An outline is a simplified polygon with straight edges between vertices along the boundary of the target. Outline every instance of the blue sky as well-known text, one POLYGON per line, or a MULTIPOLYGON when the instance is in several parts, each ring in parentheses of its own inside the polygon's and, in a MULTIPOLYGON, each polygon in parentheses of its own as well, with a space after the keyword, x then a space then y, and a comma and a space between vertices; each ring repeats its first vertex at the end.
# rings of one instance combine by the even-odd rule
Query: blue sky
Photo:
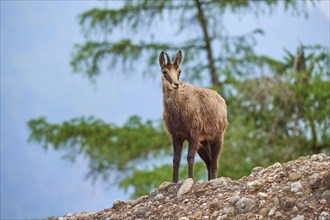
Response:
MULTIPOLYGON (((78 14, 95 6, 105 6, 103 1, 1 1, 1 212, 1 219, 15 219, 38 218, 75 212, 94 211, 110 207, 115 199, 128 199, 129 195, 99 180, 94 184, 84 178, 87 172, 87 161, 81 157, 75 164, 63 160, 61 152, 45 151, 39 145, 27 143, 29 132, 26 124, 28 120, 43 116, 50 122, 57 123, 77 117, 93 115, 106 121, 121 124, 131 115, 136 114, 145 119, 160 119, 162 112, 162 107, 160 81, 157 77, 145 78, 138 74, 120 74, 104 74, 97 79, 95 86, 85 77, 79 74, 73 74, 70 65, 70 54, 75 43, 84 41, 77 19, 78 14)), ((250 16, 238 19, 227 16, 225 21, 231 33, 243 33, 259 27, 265 29, 265 35, 258 38, 257 52, 279 58, 283 56, 283 47, 295 52, 298 43, 311 44, 318 43, 329 47, 329 1, 321 1, 315 8, 309 7, 309 20, 302 17, 292 17, 284 13, 279 8, 273 16, 266 16, 259 19, 250 16)), ((108 7, 116 6, 117 2, 109 2, 108 7)), ((166 30, 170 33, 169 24, 164 24, 166 30)), ((176 35, 166 33, 165 38, 176 35)))

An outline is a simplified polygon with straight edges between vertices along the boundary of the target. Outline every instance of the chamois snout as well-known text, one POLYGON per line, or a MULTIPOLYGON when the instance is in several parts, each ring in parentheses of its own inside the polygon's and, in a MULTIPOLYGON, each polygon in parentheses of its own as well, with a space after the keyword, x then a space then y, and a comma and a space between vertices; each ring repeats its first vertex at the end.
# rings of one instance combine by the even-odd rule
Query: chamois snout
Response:
POLYGON ((176 85, 175 89, 178 89, 179 87, 179 83, 174 83, 175 87, 176 85))

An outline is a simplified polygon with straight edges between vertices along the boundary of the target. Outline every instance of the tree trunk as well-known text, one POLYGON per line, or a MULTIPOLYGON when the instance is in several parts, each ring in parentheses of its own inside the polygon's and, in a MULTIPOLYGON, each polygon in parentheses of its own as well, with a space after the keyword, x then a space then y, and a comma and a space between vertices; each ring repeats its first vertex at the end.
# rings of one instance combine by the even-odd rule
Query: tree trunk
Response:
POLYGON ((215 87, 219 87, 221 86, 221 82, 220 84, 218 77, 216 70, 214 58, 212 49, 211 44, 211 39, 210 39, 207 27, 207 21, 205 18, 205 17, 200 0, 195 0, 195 3, 198 10, 198 19, 202 29, 204 37, 203 35, 203 37, 205 45, 205 48, 207 52, 208 61, 209 63, 209 67, 211 78, 211 82, 215 87))

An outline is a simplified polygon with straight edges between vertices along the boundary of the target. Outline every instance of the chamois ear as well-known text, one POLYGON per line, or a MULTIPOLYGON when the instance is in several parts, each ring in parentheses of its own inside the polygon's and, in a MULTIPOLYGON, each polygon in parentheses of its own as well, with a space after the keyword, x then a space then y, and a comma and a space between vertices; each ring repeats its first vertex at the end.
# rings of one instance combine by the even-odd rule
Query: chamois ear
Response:
POLYGON ((163 50, 160 54, 159 59, 159 63, 161 68, 165 66, 165 59, 163 50))
POLYGON ((176 65, 180 65, 182 58, 182 54, 181 50, 179 50, 176 55, 176 57, 174 63, 176 65))

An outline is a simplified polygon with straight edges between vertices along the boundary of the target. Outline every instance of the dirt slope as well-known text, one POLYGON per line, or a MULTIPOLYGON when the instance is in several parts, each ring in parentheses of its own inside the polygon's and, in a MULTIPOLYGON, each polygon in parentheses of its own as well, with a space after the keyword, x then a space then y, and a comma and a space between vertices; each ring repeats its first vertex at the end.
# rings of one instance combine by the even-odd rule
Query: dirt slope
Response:
POLYGON ((313 156, 302 157, 296 160, 282 164, 276 163, 267 168, 257 167, 253 169, 251 174, 238 180, 233 180, 223 177, 209 181, 202 180, 194 183, 191 178, 177 184, 166 182, 160 185, 158 189, 148 195, 143 196, 136 200, 122 201, 115 201, 112 207, 95 213, 91 213, 69 214, 63 217, 55 218, 59 220, 70 219, 133 219, 137 220, 146 219, 173 219, 177 220, 200 219, 284 219, 301 220, 305 219, 330 220, 330 156, 323 154, 311 155, 313 156))

